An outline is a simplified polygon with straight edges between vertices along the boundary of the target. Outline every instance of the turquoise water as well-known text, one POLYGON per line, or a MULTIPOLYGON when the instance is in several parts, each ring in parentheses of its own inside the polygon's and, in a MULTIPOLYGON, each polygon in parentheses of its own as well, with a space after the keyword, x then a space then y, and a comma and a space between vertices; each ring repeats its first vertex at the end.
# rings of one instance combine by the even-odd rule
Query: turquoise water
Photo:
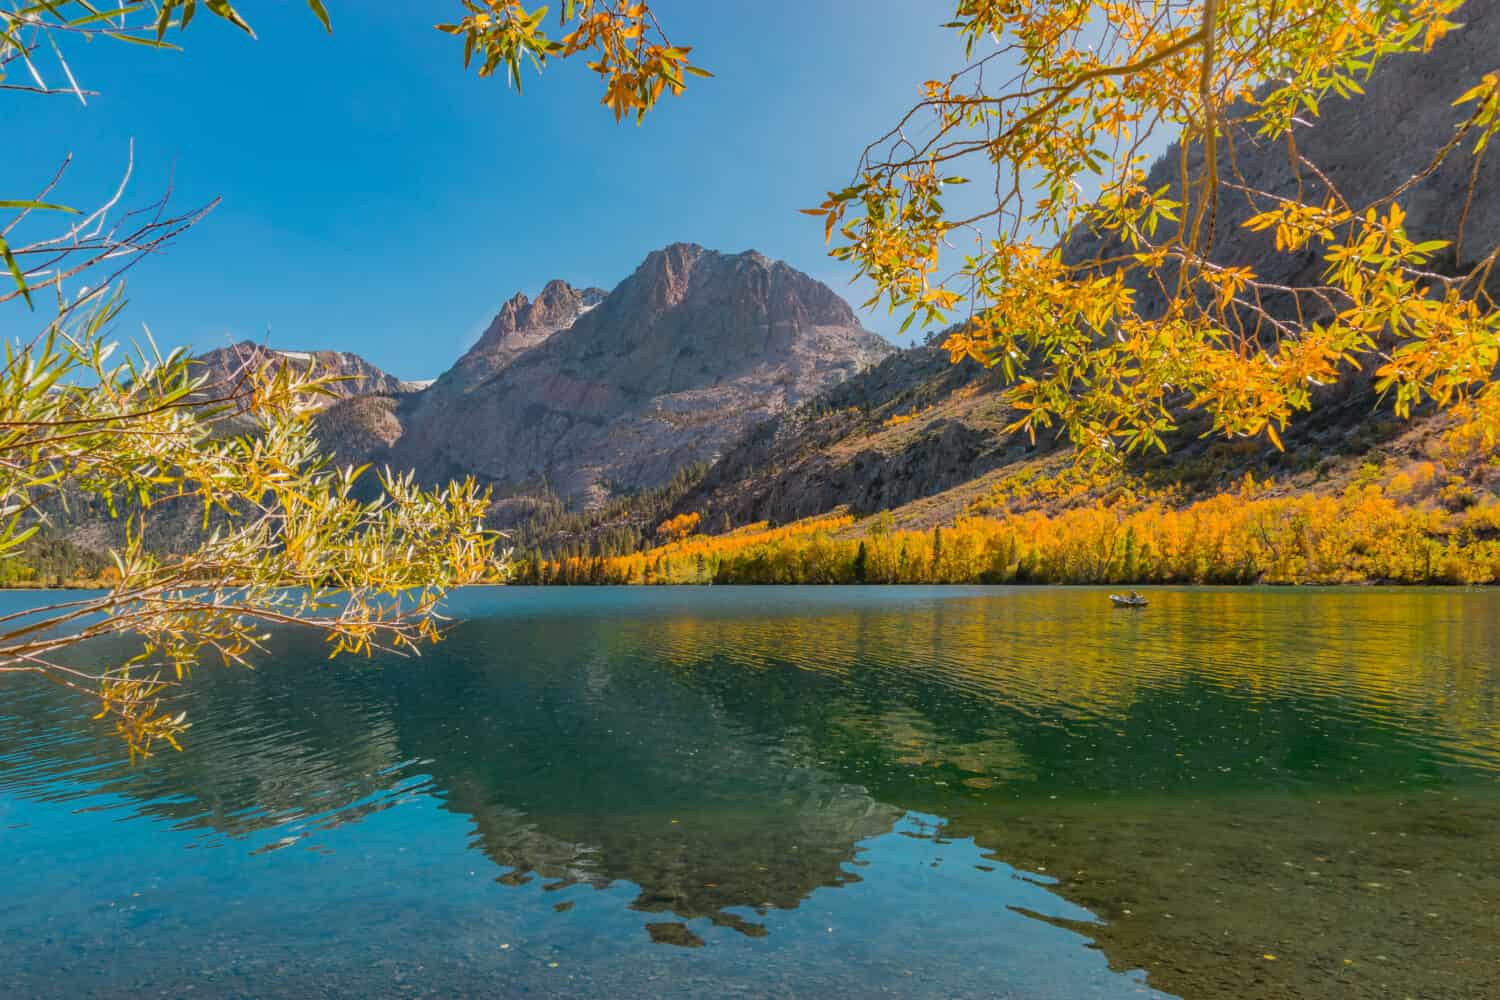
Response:
MULTIPOLYGON (((976 588, 512 589, 458 594, 452 637, 419 660, 328 661, 317 638, 287 632, 258 671, 202 670, 183 704, 194 723, 185 748, 130 767, 82 700, 35 679, 0 681, 0 838, 7 869, 0 918, 0 996, 253 996, 650 995, 1032 997, 1500 995, 1500 808, 1500 593, 1445 591, 1156 590, 1146 612, 1110 610, 1101 590, 976 588)), ((2 594, 7 610, 37 595, 2 594)))

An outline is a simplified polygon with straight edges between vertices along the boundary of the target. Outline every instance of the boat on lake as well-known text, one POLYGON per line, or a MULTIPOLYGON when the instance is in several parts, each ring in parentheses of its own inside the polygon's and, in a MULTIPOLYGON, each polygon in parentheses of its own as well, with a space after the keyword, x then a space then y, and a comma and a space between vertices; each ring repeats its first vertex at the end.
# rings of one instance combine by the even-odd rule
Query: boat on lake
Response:
POLYGON ((1113 594, 1109 595, 1111 602, 1117 607, 1144 608, 1149 604, 1146 598, 1134 592, 1127 595, 1123 595, 1113 594))

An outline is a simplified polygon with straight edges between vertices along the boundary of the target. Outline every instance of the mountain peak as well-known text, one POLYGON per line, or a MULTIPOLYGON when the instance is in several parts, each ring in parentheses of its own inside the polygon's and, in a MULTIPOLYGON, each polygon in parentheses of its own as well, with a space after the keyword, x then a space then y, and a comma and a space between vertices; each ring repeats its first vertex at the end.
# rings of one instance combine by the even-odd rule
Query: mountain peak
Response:
POLYGON ((753 249, 728 254, 691 243, 674 243, 648 254, 632 275, 611 295, 628 297, 632 308, 656 312, 677 308, 691 301, 748 309, 761 313, 767 323, 789 322, 798 326, 859 327, 859 322, 850 306, 826 285, 786 264, 753 249))
POLYGON ((432 482, 462 471, 513 491, 544 479, 571 503, 597 503, 614 493, 658 486, 690 463, 709 460, 753 423, 789 408, 881 359, 892 350, 880 337, 862 328, 847 302, 814 278, 752 250, 730 255, 689 243, 675 243, 648 253, 633 273, 608 294, 556 281, 548 283, 534 301, 519 297, 506 305, 478 345, 403 417, 407 429, 387 453, 395 465, 409 465, 432 482))
POLYGON ((462 388, 470 387, 493 375, 520 354, 540 344, 559 331, 570 327, 577 318, 602 301, 606 294, 602 289, 590 287, 580 289, 561 279, 553 279, 546 283, 534 301, 523 292, 518 292, 504 303, 477 342, 444 377, 444 381, 455 382, 462 388))
POLYGON ((511 298, 504 302, 480 339, 480 344, 489 339, 498 339, 516 330, 521 323, 521 317, 531 304, 528 296, 522 292, 518 292, 511 298))

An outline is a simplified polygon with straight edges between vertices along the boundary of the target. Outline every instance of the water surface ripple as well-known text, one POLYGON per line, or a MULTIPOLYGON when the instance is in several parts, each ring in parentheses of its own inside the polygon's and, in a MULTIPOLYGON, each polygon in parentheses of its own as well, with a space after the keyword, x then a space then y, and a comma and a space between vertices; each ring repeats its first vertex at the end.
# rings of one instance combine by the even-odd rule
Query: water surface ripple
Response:
MULTIPOLYGON (((0 928, 0 996, 379 996, 488 994, 1019 997, 1500 997, 1500 591, 1158 589, 1145 612, 1112 610, 1100 590, 1056 588, 477 589, 453 597, 451 638, 419 660, 328 661, 317 637, 286 632, 258 671, 202 671, 183 702, 195 724, 185 749, 132 767, 75 696, 30 678, 0 685, 0 840, 8 865, 0 928)), ((0 594, 5 612, 39 596, 0 594)))

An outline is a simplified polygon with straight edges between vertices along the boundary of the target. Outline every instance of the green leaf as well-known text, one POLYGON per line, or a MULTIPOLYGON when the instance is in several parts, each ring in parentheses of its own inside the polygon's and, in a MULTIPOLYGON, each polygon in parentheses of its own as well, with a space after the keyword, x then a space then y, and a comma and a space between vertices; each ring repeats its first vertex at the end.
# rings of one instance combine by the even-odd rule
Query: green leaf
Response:
POLYGON ((250 26, 231 5, 227 0, 204 0, 205 4, 214 14, 238 27, 253 38, 255 37, 254 31, 250 26))
POLYGON ((77 28, 102 21, 114 19, 123 16, 127 16, 142 9, 146 6, 143 2, 104 11, 100 11, 73 19, 65 22, 69 28, 77 28))
POLYGON ((34 201, 0 200, 0 209, 35 210, 52 210, 65 212, 71 214, 79 214, 78 210, 62 205, 34 201))
POLYGON ((116 31, 106 31, 101 32, 108 37, 121 41, 153 48, 161 49, 180 50, 179 46, 163 41, 159 36, 155 39, 130 34, 116 31))
POLYGON ((0 39, 17 52, 28 52, 29 50, 27 46, 3 24, 0 24, 0 39))
POLYGON ((33 536, 40 529, 40 524, 34 523, 18 533, 11 536, 6 542, 6 548, 9 548, 21 545, 33 536))
POLYGON ((322 0, 308 0, 309 6, 322 24, 326 31, 330 33, 332 31, 330 18, 326 8, 322 0))
POLYGON ((29 307, 34 309, 34 305, 23 275, 15 258, 8 244, 3 237, 0 237, 0 256, 4 261, 19 290, 29 307))

